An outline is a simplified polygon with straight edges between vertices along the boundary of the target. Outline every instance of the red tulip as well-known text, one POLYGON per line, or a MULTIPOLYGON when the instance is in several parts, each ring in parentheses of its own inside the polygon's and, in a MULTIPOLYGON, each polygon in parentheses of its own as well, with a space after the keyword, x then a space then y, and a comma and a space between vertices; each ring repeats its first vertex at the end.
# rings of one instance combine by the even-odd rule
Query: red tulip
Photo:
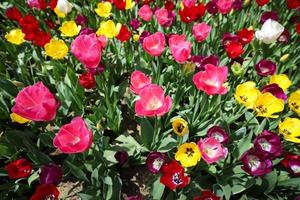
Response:
POLYGON ((125 42, 129 40, 131 36, 131 33, 127 27, 128 26, 122 25, 118 35, 115 37, 122 42, 125 42))
POLYGON ((300 7, 300 0, 287 0, 288 8, 292 9, 296 9, 296 8, 300 7))
POLYGON ((239 42, 230 42, 225 46, 225 50, 226 52, 228 57, 232 59, 236 58, 243 54, 244 52, 244 50, 242 44, 239 42))
POLYGON ((53 145, 61 151, 61 152, 69 154, 76 153, 80 153, 86 151, 91 146, 93 137, 92 131, 88 129, 87 125, 81 117, 76 117, 68 124, 63 125, 59 130, 53 141, 53 145))
POLYGON ((37 19, 32 15, 30 14, 25 15, 23 18, 20 19, 19 23, 22 28, 22 30, 28 31, 29 32, 33 32, 38 30, 39 28, 39 23, 37 19))
POLYGON ((60 104, 59 103, 55 97, 49 90, 42 82, 38 82, 32 86, 28 86, 22 89, 18 94, 15 100, 15 104, 12 109, 12 113, 13 112, 27 119, 29 119, 33 121, 50 121, 54 119, 56 115, 56 112, 60 104))
POLYGON ((222 199, 212 192, 208 190, 204 190, 206 191, 202 191, 201 196, 194 197, 193 200, 218 200, 222 199))
POLYGON ((85 88, 88 89, 94 88, 96 86, 96 82, 94 76, 91 72, 87 72, 85 73, 80 75, 79 80, 80 85, 85 88))
POLYGON ((256 1, 259 6, 263 6, 268 3, 269 3, 269 0, 256 0, 256 1))
POLYGON ((113 0, 113 3, 116 7, 117 8, 120 10, 124 10, 126 6, 126 1, 124 0, 113 0))
POLYGON ((205 14, 205 8, 204 4, 200 3, 198 5, 194 5, 194 6, 188 8, 186 7, 182 8, 184 9, 179 10, 179 14, 182 22, 186 23, 190 23, 194 21, 195 21, 201 17, 205 14))
POLYGON ((16 21, 20 21, 21 17, 22 19, 22 15, 21 13, 18 9, 18 8, 14 6, 9 8, 8 8, 5 13, 5 15, 6 15, 8 19, 16 21))
POLYGON ((41 30, 37 30, 39 31, 35 31, 33 35, 34 35, 33 41, 33 45, 34 44, 38 46, 43 47, 46 46, 44 45, 50 42, 51 38, 51 37, 50 33, 45 32, 41 30))
POLYGON ((34 194, 31 198, 30 200, 46 200, 44 199, 58 200, 59 192, 55 185, 51 184, 46 184, 38 186, 34 194))
POLYGON ((300 35, 300 23, 298 23, 295 28, 298 35, 300 35))
POLYGON ((241 30, 237 33, 237 35, 239 38, 239 40, 243 45, 248 44, 252 41, 254 36, 254 32, 253 30, 249 30, 245 28, 241 30))
POLYGON ((5 166, 5 168, 8 174, 10 179, 26 178, 27 177, 30 175, 32 171, 32 167, 30 162, 23 158, 22 159, 16 160, 12 162, 5 166))

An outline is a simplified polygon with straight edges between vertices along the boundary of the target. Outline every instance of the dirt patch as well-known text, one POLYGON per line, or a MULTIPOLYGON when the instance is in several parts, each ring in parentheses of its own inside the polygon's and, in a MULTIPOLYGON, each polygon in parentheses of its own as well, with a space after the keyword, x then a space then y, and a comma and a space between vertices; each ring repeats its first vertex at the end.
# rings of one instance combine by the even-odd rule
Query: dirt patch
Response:
POLYGON ((58 185, 58 189, 60 193, 59 197, 68 200, 81 200, 81 198, 79 196, 75 195, 81 191, 82 191, 83 187, 83 183, 78 181, 77 182, 73 182, 67 181, 68 182, 63 182, 58 185))

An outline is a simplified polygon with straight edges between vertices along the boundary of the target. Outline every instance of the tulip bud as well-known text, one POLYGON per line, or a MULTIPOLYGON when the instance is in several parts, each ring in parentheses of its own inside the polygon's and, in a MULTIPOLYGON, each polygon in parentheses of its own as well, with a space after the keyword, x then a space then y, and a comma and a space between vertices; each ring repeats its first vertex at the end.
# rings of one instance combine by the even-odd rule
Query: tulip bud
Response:
POLYGON ((289 54, 287 54, 283 55, 280 59, 280 62, 286 62, 289 58, 289 54))
POLYGON ((187 75, 195 71, 196 65, 194 63, 188 62, 182 66, 182 71, 184 75, 187 75))
POLYGON ((138 42, 140 37, 139 36, 138 34, 134 34, 133 36, 133 40, 136 42, 138 42))
POLYGON ((244 70, 241 64, 237 62, 234 62, 231 67, 231 69, 233 73, 235 76, 239 76, 243 74, 244 70))

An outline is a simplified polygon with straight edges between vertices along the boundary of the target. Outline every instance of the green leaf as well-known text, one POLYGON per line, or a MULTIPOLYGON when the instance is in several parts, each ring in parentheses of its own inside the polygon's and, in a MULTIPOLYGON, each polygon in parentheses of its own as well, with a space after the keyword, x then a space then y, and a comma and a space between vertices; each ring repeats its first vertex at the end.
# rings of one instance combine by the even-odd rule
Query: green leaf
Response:
POLYGON ((4 78, 0 77, 0 88, 5 91, 8 95, 14 98, 18 93, 18 89, 17 88, 11 81, 3 79, 4 78))
POLYGON ((145 118, 142 118, 141 121, 141 139, 143 144, 149 149, 153 141, 154 129, 150 122, 145 118))
POLYGON ((78 167, 74 165, 70 162, 67 160, 65 160, 64 163, 69 170, 70 168, 71 173, 76 177, 81 180, 83 180, 89 182, 87 178, 85 173, 78 167))
POLYGON ((165 187, 164 185, 160 183, 160 177, 158 177, 156 181, 153 183, 152 190, 152 194, 153 200, 160 200, 164 192, 165 187))
POLYGON ((166 137, 168 138, 164 138, 161 142, 158 148, 158 151, 161 152, 167 152, 176 147, 177 146, 177 142, 174 138, 170 137, 166 137))
POLYGON ((278 182, 278 186, 287 187, 298 187, 298 188, 300 187, 299 182, 300 184, 300 177, 298 178, 292 178, 288 180, 284 181, 278 182))
POLYGON ((264 190, 264 194, 267 194, 271 192, 275 188, 277 181, 277 171, 276 169, 274 170, 270 173, 264 176, 263 181, 263 186, 266 185, 266 188, 264 190))
POLYGON ((222 186, 224 185, 219 185, 223 191, 224 193, 225 199, 228 200, 230 199, 231 193, 232 191, 230 185, 226 185, 222 186))
POLYGON ((28 179, 28 185, 31 186, 31 183, 39 178, 39 171, 35 171, 33 174, 32 173, 28 179))

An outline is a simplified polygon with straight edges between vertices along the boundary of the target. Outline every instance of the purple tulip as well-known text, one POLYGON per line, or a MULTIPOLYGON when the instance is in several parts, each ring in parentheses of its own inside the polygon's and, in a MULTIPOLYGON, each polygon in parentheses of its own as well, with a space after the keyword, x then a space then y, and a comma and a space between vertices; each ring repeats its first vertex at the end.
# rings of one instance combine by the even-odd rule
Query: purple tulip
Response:
POLYGON ((275 83, 267 85, 262 88, 262 93, 270 92, 272 94, 276 97, 285 101, 286 99, 287 101, 287 97, 282 89, 283 88, 281 88, 275 83))
POLYGON ((289 31, 285 29, 278 39, 276 40, 279 42, 286 44, 288 43, 290 39, 290 35, 289 31))
POLYGON ((39 175, 40 184, 51 184, 58 185, 61 181, 63 175, 63 171, 62 168, 54 164, 48 164, 50 165, 46 165, 41 168, 41 173, 39 175))
POLYGON ((129 157, 128 153, 125 151, 120 151, 116 152, 114 156, 116 160, 117 160, 119 165, 122 166, 128 161, 128 157, 129 157))
POLYGON ((258 75, 264 77, 275 74, 276 70, 276 64, 270 60, 263 60, 259 61, 256 65, 256 70, 258 75))
POLYGON ((252 148, 244 153, 241 158, 241 160, 243 164, 242 169, 246 172, 253 176, 262 176, 272 171, 272 164, 273 166, 271 159, 267 157, 264 153, 261 152, 256 150, 257 149, 252 148))
POLYGON ((262 152, 265 153, 272 158, 278 157, 282 154, 283 148, 280 138, 276 133, 266 130, 264 130, 260 135, 255 138, 254 142, 254 146, 257 150, 262 152))
POLYGON ((82 28, 80 32, 80 35, 87 35, 92 33, 96 33, 95 32, 93 29, 89 28, 82 28))
POLYGON ((133 30, 137 30, 140 26, 141 24, 137 18, 136 18, 132 20, 131 19, 130 26, 131 26, 133 30))
POLYGON ((207 132, 207 136, 210 137, 212 137, 222 144, 224 144, 228 143, 229 139, 229 135, 228 134, 222 127, 218 126, 214 126, 210 128, 209 128, 207 132))
POLYGON ((76 24, 80 25, 85 26, 87 22, 87 17, 84 15, 80 14, 76 16, 75 20, 76 24))
POLYGON ((147 168, 150 172, 154 174, 158 173, 161 169, 161 168, 165 162, 166 161, 165 159, 165 155, 159 152, 152 152, 150 153, 149 153, 146 160, 146 164, 147 168))
POLYGON ((201 71, 202 70, 204 70, 204 66, 207 64, 212 64, 216 66, 220 65, 219 64, 219 58, 215 55, 212 55, 208 56, 192 56, 191 58, 191 62, 192 62, 196 65, 197 69, 201 71))
POLYGON ((103 64, 102 63, 101 61, 98 66, 96 67, 98 68, 87 68, 89 71, 90 72, 94 75, 98 75, 102 73, 104 70, 105 69, 103 64))
POLYGON ((230 33, 224 33, 223 37, 222 38, 222 44, 224 47, 230 42, 239 42, 239 37, 237 35, 230 33))
POLYGON ((139 40, 140 44, 144 44, 143 43, 144 38, 150 36, 151 34, 151 33, 147 31, 143 31, 140 36, 139 40))
POLYGON ((211 1, 207 3, 205 7, 206 7, 206 9, 208 12, 209 13, 212 15, 214 15, 218 13, 218 10, 216 2, 217 4, 217 0, 211 0, 211 1))
POLYGON ((233 9, 236 10, 241 10, 242 8, 243 3, 242 0, 235 0, 233 3, 233 9))
POLYGON ((269 19, 273 19, 271 20, 277 21, 279 20, 279 16, 277 12, 275 11, 271 11, 267 12, 264 12, 261 17, 260 22, 262 24, 263 24, 269 19))

